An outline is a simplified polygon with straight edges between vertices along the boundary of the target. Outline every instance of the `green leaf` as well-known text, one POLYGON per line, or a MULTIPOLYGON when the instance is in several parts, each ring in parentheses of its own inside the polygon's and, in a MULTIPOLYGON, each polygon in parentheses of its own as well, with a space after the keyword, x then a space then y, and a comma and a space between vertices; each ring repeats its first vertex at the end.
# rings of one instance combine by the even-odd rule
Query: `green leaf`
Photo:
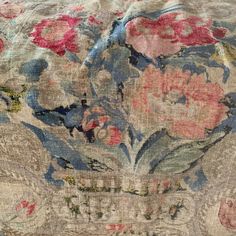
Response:
POLYGON ((223 133, 216 133, 210 136, 204 140, 198 141, 193 141, 193 142, 181 145, 170 151, 170 152, 160 159, 157 154, 154 159, 150 162, 150 168, 149 173, 169 173, 167 174, 174 173, 180 173, 190 168, 192 164, 200 158, 203 157, 207 150, 222 139, 225 135, 225 133, 221 132, 223 133))

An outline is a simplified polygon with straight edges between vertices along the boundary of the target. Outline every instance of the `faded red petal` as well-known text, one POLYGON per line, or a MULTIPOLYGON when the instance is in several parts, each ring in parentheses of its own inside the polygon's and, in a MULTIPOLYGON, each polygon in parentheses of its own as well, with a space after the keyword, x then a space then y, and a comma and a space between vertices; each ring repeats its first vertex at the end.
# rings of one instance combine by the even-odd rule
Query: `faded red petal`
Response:
POLYGON ((160 36, 161 38, 170 39, 176 39, 176 35, 173 27, 174 25, 175 20, 178 13, 172 13, 168 14, 165 14, 161 16, 156 20, 153 20, 145 18, 141 18, 141 22, 140 23, 142 27, 149 29, 151 34, 156 34, 160 36))
POLYGON ((27 216, 33 215, 31 214, 35 211, 36 205, 36 203, 34 203, 30 205, 27 207, 27 216))
POLYGON ((107 127, 108 135, 108 136, 106 140, 105 139, 106 144, 111 145, 111 146, 120 144, 122 139, 122 134, 121 132, 117 127, 113 126, 109 126, 107 127))
POLYGON ((25 200, 22 200, 18 205, 17 203, 16 210, 18 211, 23 208, 27 208, 29 204, 29 202, 25 200))
POLYGON ((103 116, 100 116, 98 119, 99 125, 103 124, 109 121, 110 120, 112 119, 108 116, 106 115, 103 116))
POLYGON ((88 131, 93 129, 99 126, 99 124, 97 120, 91 119, 93 120, 91 120, 84 125, 83 124, 83 129, 84 131, 88 131))
POLYGON ((172 132, 172 133, 179 136, 180 137, 192 139, 201 139, 205 138, 205 131, 204 127, 200 127, 195 121, 186 120, 182 119, 184 120, 174 121, 170 131, 172 132))
POLYGON ((0 39, 0 54, 4 49, 4 43, 2 39, 0 39))
POLYGON ((17 4, 9 2, 6 2, 0 5, 0 16, 5 17, 3 18, 11 19, 15 18, 20 15, 23 11, 23 6, 21 4, 17 4))
POLYGON ((158 19, 153 21, 153 20, 148 19, 141 17, 136 18, 126 24, 126 31, 127 35, 126 39, 127 43, 133 46, 135 50, 151 58, 155 58, 161 55, 171 55, 181 50, 181 46, 178 42, 174 42, 176 41, 175 31, 171 28, 171 22, 176 16, 176 14, 171 14, 169 15, 163 15, 158 19), (167 24, 168 20, 170 24, 167 24))
POLYGON ((204 78, 200 76, 196 76, 198 77, 191 77, 194 79, 191 79, 185 89, 185 95, 190 98, 196 101, 199 101, 211 103, 219 102, 224 96, 224 92, 222 88, 216 83, 206 83, 204 78))
POLYGON ((218 42, 213 36, 212 33, 209 28, 206 27, 206 25, 201 26, 197 26, 195 25, 199 22, 201 22, 200 19, 196 23, 196 19, 188 18, 190 19, 180 21, 177 25, 176 23, 175 29, 178 35, 178 40, 186 46, 205 45, 210 44, 214 44, 218 42), (186 27, 188 26, 191 31, 189 34, 185 34, 184 31, 184 30, 188 30, 186 27))
POLYGON ((164 189, 164 191, 170 189, 171 185, 171 181, 167 179, 165 180, 164 180, 162 184, 164 189))
POLYGON ((89 24, 92 25, 97 25, 102 24, 102 21, 98 20, 95 16, 89 16, 88 21, 89 24))
MULTIPOLYGON (((209 129, 213 129, 214 128, 223 120, 225 116, 228 111, 228 108, 222 104, 220 103, 214 103, 212 102, 211 104, 207 103, 205 106, 205 119, 203 119, 200 123, 203 129, 205 128, 209 129), (209 108, 210 106, 210 110, 209 108)), ((203 110, 204 108, 202 104, 203 110)))
POLYGON ((81 19, 79 18, 77 18, 71 17, 67 15, 63 15, 59 18, 57 19, 62 20, 68 22, 68 23, 71 28, 75 26, 79 23, 80 23, 81 19))
POLYGON ((106 229, 114 232, 121 232, 125 230, 126 229, 126 225, 124 224, 108 224, 107 226, 106 224, 106 229))
POLYGON ((227 29, 223 28, 217 28, 213 30, 213 36, 216 38, 221 38, 225 37, 226 33, 227 33, 227 29))
MULTIPOLYGON (((172 71, 168 70, 160 76, 164 77, 163 78, 161 81, 161 79, 157 79, 156 81, 156 85, 159 89, 160 87, 160 93, 164 94, 162 95, 169 93, 170 91, 177 90, 182 94, 183 94, 186 89, 187 84, 190 76, 190 72, 187 71, 183 73, 180 69, 175 69, 174 76, 172 71)), ((159 71, 158 74, 160 73, 159 71)))
POLYGON ((124 14, 123 12, 117 10, 117 11, 113 13, 114 15, 120 18, 122 18, 124 14))
POLYGON ((29 204, 29 202, 25 200, 21 201, 21 204, 23 208, 26 208, 29 204))
POLYGON ((84 6, 80 5, 78 6, 73 6, 71 9, 75 11, 80 12, 84 10, 84 6))
POLYGON ((140 36, 142 33, 138 30, 138 26, 139 22, 137 22, 137 18, 136 20, 129 21, 126 25, 126 29, 128 36, 128 37, 132 38, 130 37, 140 36))
POLYGON ((220 208, 218 214, 219 219, 221 224, 226 228, 235 230, 236 228, 236 203, 235 199, 231 199, 227 200, 226 199, 222 199, 220 203, 220 208))

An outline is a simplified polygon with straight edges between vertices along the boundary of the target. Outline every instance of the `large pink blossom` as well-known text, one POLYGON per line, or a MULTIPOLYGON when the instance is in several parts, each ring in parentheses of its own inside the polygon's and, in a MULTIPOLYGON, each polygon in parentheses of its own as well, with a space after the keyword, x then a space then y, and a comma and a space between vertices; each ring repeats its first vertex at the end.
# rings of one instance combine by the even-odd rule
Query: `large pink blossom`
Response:
POLYGON ((41 47, 50 49, 54 52, 61 56, 65 54, 66 50, 73 52, 77 52, 78 50, 78 46, 75 41, 77 36, 77 33, 74 28, 76 25, 80 23, 80 19, 78 18, 73 18, 69 16, 65 15, 64 15, 56 19, 45 19, 43 20, 34 27, 34 32, 30 34, 33 38, 33 43, 41 47))
POLYGON ((140 79, 137 83, 134 95, 131 95, 131 104, 132 112, 136 118, 147 116, 147 122, 152 123, 160 127, 166 128, 172 135, 185 138, 194 139, 200 139, 206 137, 206 131, 213 129, 226 117, 227 108, 224 104, 220 103, 224 96, 224 92, 220 86, 216 83, 206 82, 203 76, 191 75, 191 72, 184 72, 179 69, 172 69, 168 68, 164 73, 152 66, 148 66, 140 79))
POLYGON ((194 16, 190 16, 186 18, 179 13, 169 13, 161 16, 158 19, 154 20, 142 17, 138 17, 130 21, 126 25, 126 33, 127 35, 126 42, 131 45, 139 52, 151 58, 155 58, 161 55, 165 56, 174 54, 180 51, 182 47, 213 44, 217 43, 218 41, 214 36, 224 37, 227 29, 221 28, 215 28, 214 31, 211 30, 212 26, 212 20, 204 20, 198 17, 194 16))

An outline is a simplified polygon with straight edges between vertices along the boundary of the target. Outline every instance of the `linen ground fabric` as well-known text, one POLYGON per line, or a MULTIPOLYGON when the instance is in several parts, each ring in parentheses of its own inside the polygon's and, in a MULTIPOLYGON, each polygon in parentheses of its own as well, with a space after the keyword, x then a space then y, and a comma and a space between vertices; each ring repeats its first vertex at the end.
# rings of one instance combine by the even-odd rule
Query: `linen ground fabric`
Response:
POLYGON ((99 0, 8 0, 0 0, 0 232, 0 236, 87 236, 98 235, 191 236, 236 236, 236 38, 235 0, 99 0))

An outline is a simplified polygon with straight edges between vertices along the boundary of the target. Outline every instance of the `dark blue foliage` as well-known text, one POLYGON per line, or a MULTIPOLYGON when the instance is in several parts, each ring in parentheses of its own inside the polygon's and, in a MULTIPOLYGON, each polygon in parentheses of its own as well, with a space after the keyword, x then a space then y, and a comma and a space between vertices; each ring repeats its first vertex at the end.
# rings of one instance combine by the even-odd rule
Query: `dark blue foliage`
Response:
POLYGON ((32 59, 32 60, 21 65, 19 73, 20 72, 22 74, 26 75, 26 76, 30 82, 36 82, 38 81, 41 74, 48 66, 48 62, 44 59, 32 59))
POLYGON ((41 142, 42 144, 52 156, 58 158, 62 158, 70 162, 70 163, 75 169, 80 170, 89 170, 88 166, 83 162, 79 153, 73 149, 63 141, 47 131, 36 127, 30 124, 23 122, 24 125, 34 133, 35 133, 41 142))

